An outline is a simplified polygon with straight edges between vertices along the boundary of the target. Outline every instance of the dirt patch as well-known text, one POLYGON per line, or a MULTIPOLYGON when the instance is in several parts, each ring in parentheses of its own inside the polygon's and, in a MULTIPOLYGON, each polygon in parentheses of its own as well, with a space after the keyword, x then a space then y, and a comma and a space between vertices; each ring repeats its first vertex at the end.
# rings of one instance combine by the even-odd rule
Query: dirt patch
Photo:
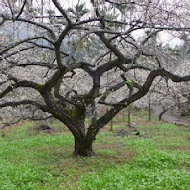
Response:
POLYGON ((161 150, 175 150, 173 151, 178 150, 183 152, 190 151, 190 146, 163 146, 158 148, 161 150))
POLYGON ((97 144, 96 147, 97 150, 103 149, 116 150, 118 151, 120 148, 120 150, 124 148, 125 147, 124 143, 120 142, 119 143, 109 144, 102 144, 104 143, 100 144, 97 144))
POLYGON ((95 152, 96 154, 95 157, 99 157, 99 153, 96 153, 96 149, 97 150, 111 150, 114 152, 110 154, 101 155, 100 157, 107 160, 111 160, 118 164, 124 164, 129 160, 133 159, 137 154, 138 153, 134 150, 130 150, 126 149, 124 144, 121 141, 120 143, 110 144, 104 145, 106 144, 100 144, 96 145, 95 152))
POLYGON ((113 161, 115 162, 113 163, 122 164, 126 164, 127 162, 128 161, 133 159, 137 154, 137 152, 135 151, 121 151, 115 154, 107 155, 102 156, 106 159, 109 159, 113 161))
POLYGON ((8 126, 4 127, 6 128, 1 129, 2 133, 2 137, 4 137, 8 134, 21 127, 21 125, 25 122, 19 122, 16 124, 15 124, 8 126))
POLYGON ((117 132, 116 136, 121 136, 122 137, 131 135, 135 135, 141 137, 142 137, 142 136, 139 129, 136 125, 131 123, 130 125, 126 125, 125 128, 121 129, 118 131, 117 132))
POLYGON ((118 131, 116 135, 117 136, 126 136, 130 135, 129 131, 125 129, 122 129, 118 131))
MULTIPOLYGON (((102 128, 101 131, 104 132, 109 132, 110 130, 110 124, 108 124, 102 128)), ((113 127, 114 129, 114 124, 113 127)))
POLYGON ((141 126, 146 126, 144 125, 148 126, 161 124, 166 122, 161 121, 157 121, 149 120, 151 121, 145 120, 139 120, 135 122, 136 125, 141 126))
POLYGON ((27 131, 27 134, 31 135, 35 135, 41 133, 42 132, 46 134, 51 134, 56 133, 56 132, 55 128, 51 128, 49 125, 45 124, 40 124, 42 125, 38 125, 34 127, 29 127, 27 131))

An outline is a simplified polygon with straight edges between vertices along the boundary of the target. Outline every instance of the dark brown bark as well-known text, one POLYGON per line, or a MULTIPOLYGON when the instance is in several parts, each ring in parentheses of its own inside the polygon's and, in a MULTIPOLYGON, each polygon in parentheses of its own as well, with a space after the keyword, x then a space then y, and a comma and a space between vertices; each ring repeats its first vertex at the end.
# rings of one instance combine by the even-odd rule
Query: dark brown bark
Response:
POLYGON ((113 131, 113 119, 111 119, 110 124, 110 131, 113 131))
POLYGON ((85 141, 80 141, 79 143, 79 141, 75 139, 75 145, 74 149, 75 147, 73 154, 74 157, 79 157, 77 156, 82 157, 87 157, 94 156, 95 154, 92 148, 92 143, 85 141))
POLYGON ((148 109, 148 121, 151 121, 151 103, 150 96, 149 96, 148 109))
POLYGON ((127 115, 128 119, 127 124, 129 126, 131 126, 131 106, 130 105, 128 106, 127 115))
POLYGON ((163 120, 162 119, 162 116, 170 109, 165 109, 163 106, 163 110, 159 115, 159 121, 163 120))

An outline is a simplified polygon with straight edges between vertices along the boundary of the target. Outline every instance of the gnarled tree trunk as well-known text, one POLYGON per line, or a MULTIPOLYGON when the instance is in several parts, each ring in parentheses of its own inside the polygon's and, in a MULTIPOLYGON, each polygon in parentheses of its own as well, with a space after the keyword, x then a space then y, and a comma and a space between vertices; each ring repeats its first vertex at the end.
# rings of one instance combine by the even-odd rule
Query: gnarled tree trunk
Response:
POLYGON ((92 143, 85 141, 79 141, 75 139, 75 145, 73 155, 75 157, 80 156, 85 157, 89 157, 95 155, 95 154, 92 148, 92 143))
POLYGON ((170 109, 167 109, 163 107, 162 106, 163 110, 159 115, 159 121, 163 120, 162 119, 162 116, 170 109))

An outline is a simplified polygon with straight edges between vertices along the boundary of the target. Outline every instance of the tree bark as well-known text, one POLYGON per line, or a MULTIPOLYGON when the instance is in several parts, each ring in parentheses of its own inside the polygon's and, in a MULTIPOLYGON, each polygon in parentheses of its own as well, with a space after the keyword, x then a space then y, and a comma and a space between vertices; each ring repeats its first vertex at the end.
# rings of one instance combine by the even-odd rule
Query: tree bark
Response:
POLYGON ((87 157, 94 156, 95 154, 92 148, 92 143, 91 143, 84 141, 79 141, 75 139, 75 145, 73 155, 75 157, 79 157, 77 156, 82 157, 87 157))
POLYGON ((131 105, 129 105, 127 111, 127 115, 128 119, 127 124, 129 126, 131 126, 131 105))
POLYGON ((149 91, 148 102, 148 121, 151 121, 151 93, 149 91))
POLYGON ((110 122, 110 131, 113 131, 113 117, 110 122))
POLYGON ((148 121, 151 121, 151 107, 150 102, 149 100, 148 113, 148 121))
POLYGON ((163 106, 163 110, 159 115, 159 121, 163 120, 162 119, 162 116, 170 109, 165 109, 163 106))

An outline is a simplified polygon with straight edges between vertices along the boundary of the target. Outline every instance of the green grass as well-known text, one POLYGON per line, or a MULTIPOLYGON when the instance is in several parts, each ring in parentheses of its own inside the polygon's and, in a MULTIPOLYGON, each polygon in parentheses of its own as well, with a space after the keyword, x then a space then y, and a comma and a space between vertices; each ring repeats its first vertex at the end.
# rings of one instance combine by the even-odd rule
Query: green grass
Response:
MULTIPOLYGON (((103 172, 96 171, 90 174, 84 175, 79 183, 79 189, 88 189, 99 190, 103 189, 108 190, 115 190, 119 189, 123 190, 128 189, 136 190, 141 189, 147 190, 148 189, 167 189, 171 190, 175 189, 179 189, 190 190, 190 144, 189 140, 181 138, 175 139, 174 140, 173 136, 166 138, 160 136, 156 136, 155 132, 159 133, 160 131, 164 132, 165 130, 174 132, 171 134, 175 136, 177 135, 180 136, 180 131, 177 126, 170 124, 164 124, 153 127, 155 136, 151 138, 142 138, 126 137, 123 139, 125 143, 126 147, 137 151, 138 155, 132 160, 128 163, 121 166, 117 166, 113 168, 108 169, 103 172), (175 147, 185 145, 189 147, 189 151, 171 150, 164 149, 160 150, 164 145, 171 146, 175 147)), ((142 128, 148 128, 143 126, 142 128)))
POLYGON ((72 135, 58 122, 51 122, 50 125, 55 129, 54 133, 46 134, 44 132, 34 133, 28 133, 28 129, 34 127, 35 123, 27 122, 14 128, 7 129, 5 137, 0 137, 0 190, 37 190, 41 189, 46 190, 65 190, 69 189, 78 190, 134 190, 138 189, 143 190, 155 190, 159 189, 168 190, 190 190, 190 127, 186 127, 160 122, 155 117, 153 121, 147 122, 147 112, 143 111, 133 112, 132 121, 136 124, 143 135, 144 136, 140 138, 133 135, 122 137, 115 135, 119 130, 125 128, 125 123, 123 120, 123 114, 114 119, 114 131, 110 133, 108 124, 101 132, 98 136, 94 144, 94 149, 96 153, 96 157, 86 158, 72 158, 72 153, 74 144, 72 135))

